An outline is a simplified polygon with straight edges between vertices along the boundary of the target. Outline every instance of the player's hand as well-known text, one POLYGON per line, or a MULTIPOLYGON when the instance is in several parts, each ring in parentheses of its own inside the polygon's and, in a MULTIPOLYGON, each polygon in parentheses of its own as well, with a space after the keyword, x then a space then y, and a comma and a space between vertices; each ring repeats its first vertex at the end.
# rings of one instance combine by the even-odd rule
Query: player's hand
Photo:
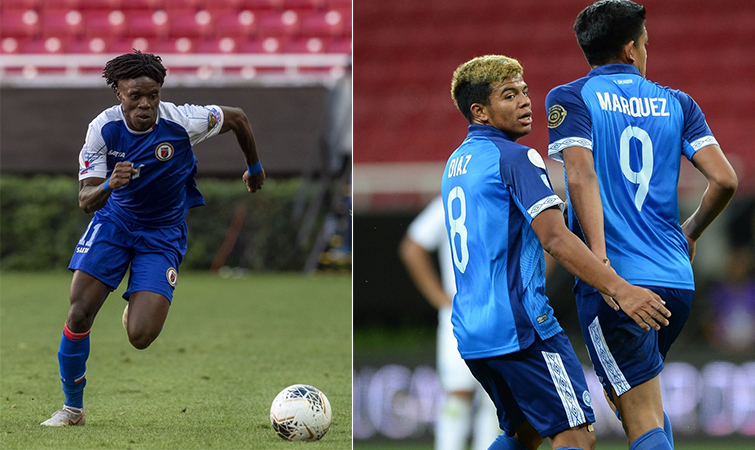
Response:
POLYGON ((660 330, 661 326, 666 326, 670 323, 667 318, 671 316, 671 312, 664 306, 665 302, 655 293, 647 289, 630 285, 616 294, 616 300, 619 304, 622 310, 640 326, 648 332, 652 326, 655 330, 660 330))
POLYGON ((116 164, 111 174, 108 186, 114 190, 129 184, 132 175, 135 175, 138 171, 133 166, 132 162, 128 161, 121 161, 116 164))
POLYGON ((242 178, 246 185, 248 191, 253 193, 262 188, 266 177, 264 169, 262 171, 254 175, 249 175, 248 171, 245 171, 242 178))

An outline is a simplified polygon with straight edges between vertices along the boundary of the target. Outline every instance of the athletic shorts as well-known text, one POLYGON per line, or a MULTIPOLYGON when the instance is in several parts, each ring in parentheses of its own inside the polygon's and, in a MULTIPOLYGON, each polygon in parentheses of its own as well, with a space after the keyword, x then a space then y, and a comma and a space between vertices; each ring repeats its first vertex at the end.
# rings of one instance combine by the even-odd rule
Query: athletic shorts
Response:
POLYGON ((639 385, 657 376, 663 370, 663 362, 670 347, 681 331, 690 313, 690 307, 694 291, 690 290, 661 288, 645 286, 661 297, 672 314, 669 320, 670 324, 659 331, 652 329, 648 331, 643 329, 623 311, 615 311, 606 304, 600 293, 591 289, 576 289, 576 296, 580 323, 587 348, 597 376, 606 392, 613 398, 612 389, 620 396, 632 387, 639 385))
POLYGON ((452 309, 450 306, 439 309, 438 316, 439 321, 437 331, 437 366, 438 376, 442 387, 446 392, 461 391, 474 392, 480 388, 479 384, 472 374, 459 353, 457 341, 453 333, 453 327, 451 320, 452 309))
POLYGON ((496 405, 500 426, 507 436, 513 436, 524 422, 528 421, 543 438, 551 437, 561 432, 577 426, 595 421, 590 395, 582 367, 567 336, 563 331, 544 341, 536 335, 535 341, 530 347, 511 354, 485 358, 466 360, 467 365, 496 405))
POLYGON ((138 291, 154 292, 162 295, 172 302, 173 292, 177 282, 178 268, 186 252, 187 232, 186 223, 171 227, 151 228, 124 222, 113 216, 101 217, 96 216, 92 220, 77 245, 69 265, 70 271, 80 270, 89 274, 114 290, 119 286, 130 266, 128 287, 122 298, 127 300, 132 293, 138 291))

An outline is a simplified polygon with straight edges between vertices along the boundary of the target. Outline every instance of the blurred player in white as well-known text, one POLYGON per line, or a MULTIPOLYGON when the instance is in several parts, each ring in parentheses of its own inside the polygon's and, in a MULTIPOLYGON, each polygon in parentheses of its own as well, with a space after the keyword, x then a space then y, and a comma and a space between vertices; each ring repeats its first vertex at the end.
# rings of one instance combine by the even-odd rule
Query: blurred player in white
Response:
POLYGON ((495 407, 489 397, 475 379, 459 354, 451 323, 452 299, 456 291, 450 248, 445 227, 442 199, 439 195, 422 211, 410 225, 399 247, 399 254, 417 288, 438 312, 437 347, 437 370, 444 393, 443 402, 435 425, 435 450, 465 450, 471 433, 473 450, 485 450, 500 433, 495 407), (438 251, 440 278, 433 262, 431 253, 438 251))

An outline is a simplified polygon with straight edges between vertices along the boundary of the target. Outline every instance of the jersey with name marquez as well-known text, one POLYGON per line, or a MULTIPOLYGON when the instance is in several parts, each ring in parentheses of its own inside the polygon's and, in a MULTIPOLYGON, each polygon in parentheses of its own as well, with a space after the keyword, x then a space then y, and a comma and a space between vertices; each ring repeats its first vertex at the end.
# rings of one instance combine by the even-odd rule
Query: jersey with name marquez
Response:
POLYGON ((441 185, 446 227, 451 248, 457 292, 453 301, 452 323, 461 356, 466 360, 512 353, 528 347, 534 342, 535 332, 544 340, 562 330, 545 295, 545 270, 544 251, 530 223, 543 210, 564 204, 553 191, 542 157, 533 149, 516 143, 498 129, 485 125, 470 125, 467 138, 448 160, 441 185))
MULTIPOLYGON (((688 94, 647 81, 633 65, 611 64, 596 68, 586 76, 571 83, 554 88, 547 96, 549 139, 549 155, 556 161, 563 162, 563 150, 573 146, 584 147, 592 152, 601 190, 607 255, 613 268, 630 283, 682 289, 694 289, 694 280, 688 253, 688 245, 679 223, 677 188, 682 155, 691 160, 696 151, 710 144, 717 144, 699 107, 688 94)), ((583 235, 571 207, 568 214, 570 227, 578 236, 583 235)), ((591 289, 580 281, 580 289, 591 289)))
POLYGON ((131 161, 138 173, 132 176, 129 184, 112 192, 105 206, 95 214, 104 215, 114 214, 125 221, 147 226, 170 226, 182 223, 189 208, 204 205, 204 200, 195 183, 197 160, 194 155, 192 146, 220 132, 224 119, 222 109, 218 106, 177 105, 160 101, 157 120, 152 128, 143 132, 132 131, 127 125, 120 105, 107 109, 90 123, 85 143, 79 155, 79 180, 92 177, 109 178, 115 165, 121 161, 131 161))

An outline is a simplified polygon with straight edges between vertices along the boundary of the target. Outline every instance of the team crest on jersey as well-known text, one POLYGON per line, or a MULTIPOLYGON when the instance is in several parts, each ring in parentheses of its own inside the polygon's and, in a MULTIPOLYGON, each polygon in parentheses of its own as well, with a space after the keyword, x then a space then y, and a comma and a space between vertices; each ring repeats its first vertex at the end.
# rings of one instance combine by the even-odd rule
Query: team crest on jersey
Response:
POLYGON ((176 269, 172 267, 170 267, 166 272, 166 276, 167 280, 172 287, 175 287, 177 283, 177 277, 178 275, 176 269))
POLYGON ((159 144, 156 148, 155 153, 156 158, 161 161, 166 161, 172 158, 174 154, 174 148, 169 142, 164 142, 159 144))
POLYGON ((562 124, 567 114, 565 108, 557 104, 550 107, 548 111, 548 119, 547 128, 556 128, 562 124))
POLYGON ((208 119, 208 131, 211 131, 217 125, 220 120, 220 112, 211 107, 208 119))

